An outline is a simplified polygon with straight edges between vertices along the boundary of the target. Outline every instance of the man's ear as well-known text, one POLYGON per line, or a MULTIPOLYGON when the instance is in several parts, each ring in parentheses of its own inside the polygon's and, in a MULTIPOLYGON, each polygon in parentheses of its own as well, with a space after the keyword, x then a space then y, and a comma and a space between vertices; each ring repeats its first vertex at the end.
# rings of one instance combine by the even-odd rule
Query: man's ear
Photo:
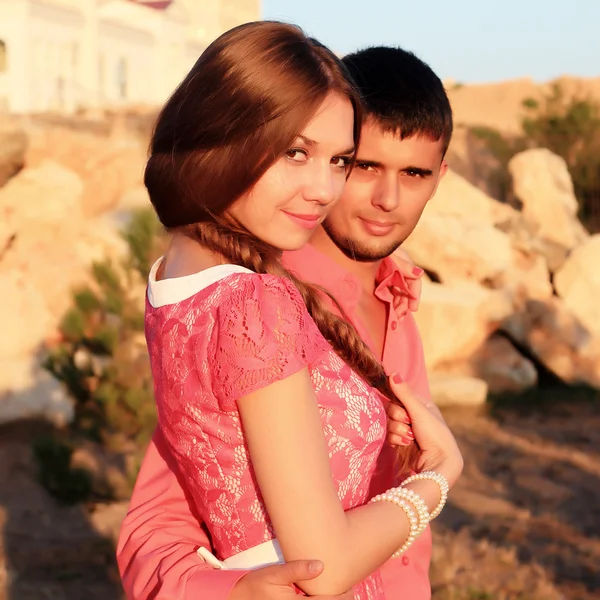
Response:
POLYGON ((431 194, 430 199, 431 200, 437 191, 439 184, 444 176, 445 176, 449 169, 447 161, 443 159, 441 164, 438 178, 434 189, 431 194))
POLYGON ((443 178, 446 174, 448 170, 448 164, 446 160, 444 159, 443 159, 441 164, 440 171, 439 179, 443 178))

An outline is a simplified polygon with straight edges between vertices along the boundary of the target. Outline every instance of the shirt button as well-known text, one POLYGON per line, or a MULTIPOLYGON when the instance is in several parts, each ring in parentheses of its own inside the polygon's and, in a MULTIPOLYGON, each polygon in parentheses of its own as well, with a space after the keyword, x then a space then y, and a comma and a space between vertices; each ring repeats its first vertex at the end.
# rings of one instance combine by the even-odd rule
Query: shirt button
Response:
POLYGON ((410 562, 408 557, 407 556, 403 556, 402 558, 402 562, 404 566, 407 566, 409 563, 410 562))
POLYGON ((395 321, 393 321, 391 325, 391 329, 394 330, 396 330, 398 325, 399 324, 395 321))

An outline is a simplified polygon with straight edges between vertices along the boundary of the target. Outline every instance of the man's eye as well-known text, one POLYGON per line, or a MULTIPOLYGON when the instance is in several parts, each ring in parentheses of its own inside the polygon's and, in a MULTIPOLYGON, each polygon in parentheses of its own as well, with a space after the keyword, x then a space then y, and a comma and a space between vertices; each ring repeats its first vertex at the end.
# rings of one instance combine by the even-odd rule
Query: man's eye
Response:
POLYGON ((411 170, 407 170, 406 173, 409 177, 421 177, 423 176, 422 172, 415 170, 409 169, 411 170))
POLYGON ((371 165, 363 163, 356 163, 355 168, 357 168, 364 171, 373 171, 374 169, 373 165, 371 165))

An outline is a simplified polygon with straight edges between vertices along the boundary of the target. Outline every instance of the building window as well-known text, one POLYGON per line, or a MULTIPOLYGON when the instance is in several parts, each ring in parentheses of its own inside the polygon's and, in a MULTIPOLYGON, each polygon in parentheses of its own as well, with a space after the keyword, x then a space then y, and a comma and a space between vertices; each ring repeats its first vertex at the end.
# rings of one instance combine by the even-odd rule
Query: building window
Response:
POLYGON ((60 75, 56 79, 56 95, 57 107, 61 110, 65 109, 66 103, 66 89, 65 80, 64 76, 60 75))
POLYGON ((0 73, 6 72, 7 70, 7 50, 6 43, 2 40, 0 40, 0 73))
POLYGON ((74 41, 74 42, 71 43, 71 65, 74 72, 77 72, 79 64, 79 47, 78 43, 74 41))
POLYGON ((126 59, 123 57, 119 59, 117 66, 117 85, 119 92, 119 97, 122 101, 128 97, 128 67, 126 59))
POLYGON ((106 98, 106 88, 105 90, 106 82, 106 60, 104 54, 100 53, 98 57, 98 81, 99 101, 104 102, 106 98))

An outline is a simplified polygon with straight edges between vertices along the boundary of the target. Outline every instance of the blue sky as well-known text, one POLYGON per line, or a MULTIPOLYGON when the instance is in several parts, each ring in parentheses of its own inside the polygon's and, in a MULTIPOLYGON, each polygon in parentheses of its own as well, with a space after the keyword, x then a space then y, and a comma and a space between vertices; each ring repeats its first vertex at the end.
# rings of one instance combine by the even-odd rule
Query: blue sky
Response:
POLYGON ((600 0, 262 0, 263 18, 293 21, 336 52, 344 53, 370 45, 398 45, 414 52, 429 64, 442 77, 468 83, 494 81, 528 76, 541 82, 563 74, 600 77, 600 0))

